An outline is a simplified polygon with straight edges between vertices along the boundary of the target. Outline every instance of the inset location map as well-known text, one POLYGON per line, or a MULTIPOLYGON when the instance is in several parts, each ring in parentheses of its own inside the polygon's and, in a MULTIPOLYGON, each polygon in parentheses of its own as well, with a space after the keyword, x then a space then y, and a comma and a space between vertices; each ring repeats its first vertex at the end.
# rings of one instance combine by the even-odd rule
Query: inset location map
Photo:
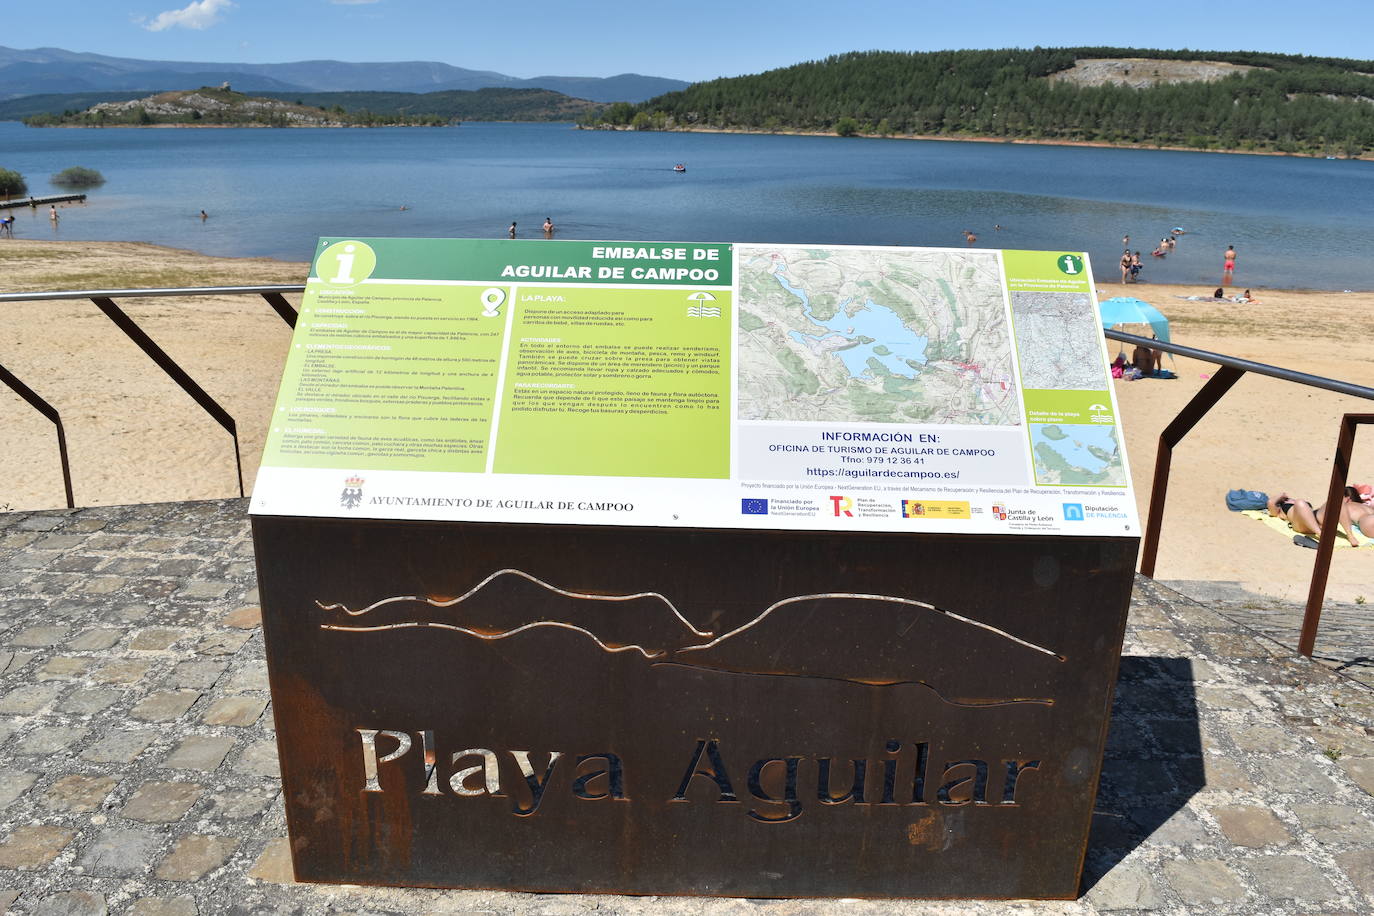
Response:
POLYGON ((1073 390, 1102 388, 1104 376, 1103 356, 1094 303, 1087 293, 1041 292, 1014 292, 1010 295, 1023 387, 1031 389, 1073 390))
POLYGON ((866 248, 760 247, 737 245, 739 302, 739 420, 821 421, 1019 426, 1021 409, 1012 363, 1010 334, 1005 314, 1001 269, 996 252, 866 248))

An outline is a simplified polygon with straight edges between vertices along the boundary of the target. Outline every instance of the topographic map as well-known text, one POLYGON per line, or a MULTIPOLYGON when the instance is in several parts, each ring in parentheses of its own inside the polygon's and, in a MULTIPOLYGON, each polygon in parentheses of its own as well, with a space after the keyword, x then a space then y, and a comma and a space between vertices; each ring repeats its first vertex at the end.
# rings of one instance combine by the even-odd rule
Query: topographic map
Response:
POLYGON ((792 248, 739 246, 739 419, 745 420, 829 421, 1017 426, 1021 423, 1019 396, 1014 378, 999 262, 996 253, 905 249, 792 248))
POLYGON ((1013 292, 1010 297, 1023 387, 1028 389, 1103 390, 1107 387, 1107 371, 1102 354, 1101 339, 1090 297, 1085 293, 1013 292))

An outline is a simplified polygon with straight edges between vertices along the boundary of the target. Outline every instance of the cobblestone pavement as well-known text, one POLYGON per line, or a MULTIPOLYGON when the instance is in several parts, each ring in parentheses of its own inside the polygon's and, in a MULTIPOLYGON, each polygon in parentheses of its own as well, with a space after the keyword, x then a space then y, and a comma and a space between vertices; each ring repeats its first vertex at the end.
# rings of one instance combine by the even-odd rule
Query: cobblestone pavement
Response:
MULTIPOLYGON (((1305 603, 1278 600, 1245 590, 1236 583, 1189 581, 1165 581, 1166 585, 1205 604, 1225 616, 1289 648, 1297 647, 1305 610, 1305 603)), ((1368 600, 1358 603, 1328 601, 1324 603, 1314 653, 1315 660, 1374 689, 1374 587, 1368 600)))
POLYGON ((1237 622, 1237 607, 1220 613, 1148 580, 1137 581, 1082 896, 1077 901, 988 903, 615 897, 300 885, 291 882, 245 503, 225 501, 0 514, 0 903, 12 912, 44 914, 371 913, 757 913, 1086 914, 1143 911, 1176 914, 1329 914, 1374 912, 1374 692, 1336 670, 1295 657, 1289 647, 1237 622))

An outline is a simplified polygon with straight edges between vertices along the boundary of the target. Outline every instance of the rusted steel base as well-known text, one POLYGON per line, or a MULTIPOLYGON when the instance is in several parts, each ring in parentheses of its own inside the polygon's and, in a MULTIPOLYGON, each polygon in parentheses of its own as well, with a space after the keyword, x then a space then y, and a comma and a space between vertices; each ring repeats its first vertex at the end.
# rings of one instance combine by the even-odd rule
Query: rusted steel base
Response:
POLYGON ((798 533, 256 518, 254 530, 272 694, 296 876, 304 881, 561 891, 772 896, 1067 898, 1078 893, 1137 549, 1136 539, 798 533))

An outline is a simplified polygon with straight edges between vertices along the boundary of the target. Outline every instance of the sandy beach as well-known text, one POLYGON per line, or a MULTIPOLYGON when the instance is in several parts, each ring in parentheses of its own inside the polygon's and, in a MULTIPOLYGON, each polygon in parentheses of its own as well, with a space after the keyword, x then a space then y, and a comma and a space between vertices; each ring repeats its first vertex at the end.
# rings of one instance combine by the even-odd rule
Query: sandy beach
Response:
MULTIPOLYGON (((78 506, 236 496, 238 492, 232 439, 87 300, 6 304, 0 330, 0 362, 60 411, 67 435, 78 506)), ((1304 598, 1315 553, 1223 505, 1230 487, 1288 493, 1321 502, 1328 485, 1339 419, 1345 412, 1374 412, 1374 403, 1248 374, 1176 450, 1157 573, 1160 580, 1226 583, 1253 593, 1292 600, 1304 598)), ((1100 296, 1131 295, 1152 303, 1170 318, 1174 342, 1336 379, 1374 386, 1364 344, 1374 336, 1374 292, 1254 291, 1258 301, 1243 305, 1187 300, 1212 290, 1164 285, 1103 283, 1100 296)), ((237 421, 245 485, 251 488, 291 331, 258 296, 117 301, 237 421)), ((225 259, 137 243, 6 241, 0 241, 0 291, 302 283, 308 266, 265 259, 225 259)), ((60 507, 64 501, 53 425, 7 389, 0 391, 0 510, 60 507)), ((1143 521, 1159 432, 1216 369, 1208 363, 1165 358, 1178 380, 1116 381, 1130 465, 1143 521)), ((1342 601, 1374 600, 1373 548, 1335 551, 1328 596, 1342 601)), ((1355 449, 1354 480, 1374 482, 1374 429, 1366 427, 1355 449)))

